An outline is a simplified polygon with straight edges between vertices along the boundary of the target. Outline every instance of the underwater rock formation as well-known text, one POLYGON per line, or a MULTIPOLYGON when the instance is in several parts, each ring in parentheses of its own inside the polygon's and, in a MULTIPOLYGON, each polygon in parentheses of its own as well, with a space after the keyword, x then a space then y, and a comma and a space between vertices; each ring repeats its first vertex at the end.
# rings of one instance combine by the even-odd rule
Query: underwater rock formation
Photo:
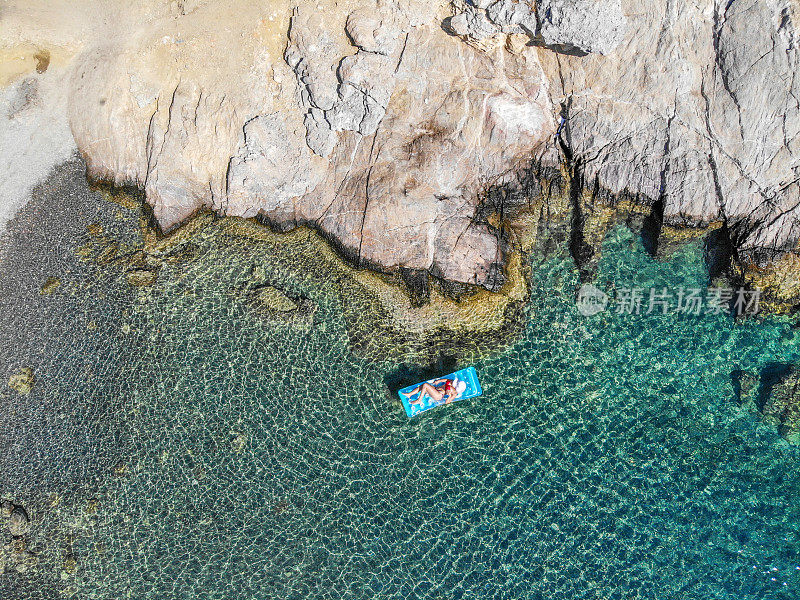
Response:
POLYGON ((246 293, 250 305, 257 314, 268 321, 301 324, 309 325, 318 307, 314 302, 307 298, 300 296, 291 296, 285 291, 268 284, 259 284, 251 287, 246 293))
MULTIPOLYGON (((706 0, 696 3, 653 3, 640 0, 490 0, 435 2, 416 0, 278 1, 264 6, 238 0, 122 3, 111 1, 90 9, 73 6, 67 19, 45 0, 12 5, 4 12, 6 47, 49 52, 50 71, 60 68, 69 73, 68 121, 92 178, 142 188, 162 228, 168 231, 204 207, 222 214, 260 218, 281 230, 309 224, 327 235, 357 264, 392 270, 425 271, 443 279, 499 289, 506 252, 500 231, 475 216, 485 189, 507 184, 509 175, 531 165, 564 171, 595 198, 629 198, 654 211, 654 236, 662 226, 704 226, 723 221, 739 260, 759 266, 795 253, 800 231, 800 88, 796 78, 798 5, 790 0, 706 0), (111 18, 89 17, 89 9, 111 18)), ((37 79, 33 57, 16 78, 37 79)))
POLYGON ((800 371, 796 365, 780 363, 768 363, 758 373, 738 370, 732 373, 732 380, 737 398, 740 404, 760 413, 764 421, 775 428, 782 437, 793 444, 800 444, 800 371))
POLYGON ((53 276, 49 276, 42 285, 40 289, 40 295, 52 295, 57 289, 61 284, 61 280, 58 278, 53 276))
POLYGON ((30 519, 25 509, 21 506, 14 506, 9 516, 9 531, 13 537, 19 537, 27 534, 30 530, 30 519))
POLYGON ((768 381, 762 373, 762 391, 764 396, 761 411, 765 421, 775 426, 781 435, 788 441, 795 444, 800 443, 800 373, 796 367, 787 367, 779 371, 773 381, 768 381))
POLYGON ((27 571, 38 564, 38 557, 28 549, 28 536, 31 531, 31 520, 25 508, 8 500, 0 500, 0 519, 3 523, 0 527, 2 543, 0 547, 0 576, 8 571, 15 570, 20 573, 27 571))

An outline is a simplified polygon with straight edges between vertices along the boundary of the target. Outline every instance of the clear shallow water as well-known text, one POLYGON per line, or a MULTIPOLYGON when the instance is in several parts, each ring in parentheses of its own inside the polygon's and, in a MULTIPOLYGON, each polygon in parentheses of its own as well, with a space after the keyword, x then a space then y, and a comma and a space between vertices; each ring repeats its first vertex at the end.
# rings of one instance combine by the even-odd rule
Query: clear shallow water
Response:
MULTIPOLYGON (((401 365, 352 354, 336 288, 307 277, 302 264, 220 236, 201 239, 202 258, 187 265, 164 268, 154 290, 138 291, 71 261, 66 250, 75 240, 43 243, 42 253, 64 246, 63 258, 30 268, 27 310, 8 297, 4 309, 5 364, 32 364, 39 378, 30 397, 1 396, 9 414, 4 440, 15 440, 1 461, 0 491, 32 504, 42 559, 38 574, 0 576, 2 585, 24 592, 19 597, 136 598, 633 598, 795 599, 800 591, 800 489, 798 453, 736 401, 730 372, 796 360, 799 344, 790 326, 777 320, 733 322, 725 317, 631 316, 606 312, 587 319, 574 308, 578 273, 564 255, 533 264, 533 289, 522 337, 501 354, 476 363, 486 395, 408 420, 383 383, 401 365), (255 263, 287 289, 309 296, 320 305, 310 329, 263 323, 248 304, 232 294, 255 263), (71 279, 89 284, 79 295, 37 296, 47 269, 74 268, 71 279), (68 547, 79 562, 76 573, 60 575, 60 560, 68 547)), ((598 286, 704 286, 705 276, 699 249, 689 246, 666 263, 649 259, 636 237, 620 228, 605 241, 598 286)), ((108 219, 113 209, 101 206, 90 218, 108 219)))

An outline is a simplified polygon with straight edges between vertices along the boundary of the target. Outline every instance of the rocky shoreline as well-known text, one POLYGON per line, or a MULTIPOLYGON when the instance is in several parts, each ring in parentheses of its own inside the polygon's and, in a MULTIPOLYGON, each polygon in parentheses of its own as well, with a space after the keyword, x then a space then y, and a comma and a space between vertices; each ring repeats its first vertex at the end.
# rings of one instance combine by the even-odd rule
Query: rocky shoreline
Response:
MULTIPOLYGON (((418 1, 278 2, 265 9, 234 0, 216 4, 199 0, 165 4, 143 1, 129 9, 110 1, 99 10, 116 21, 112 30, 65 31, 56 9, 42 2, 29 11, 13 7, 5 16, 9 47, 31 55, 29 71, 21 66, 16 83, 36 92, 40 77, 34 55, 47 49, 52 67, 69 76, 66 96, 69 124, 92 179, 141 188, 160 226, 167 232, 203 209, 230 216, 257 217, 282 230, 308 225, 332 239, 356 265, 414 274, 425 271, 442 280, 500 289, 507 250, 498 229, 479 217, 486 190, 504 190, 530 168, 560 172, 568 193, 573 226, 595 216, 579 210, 577 199, 615 210, 623 202, 646 214, 653 248, 666 227, 713 229, 751 282, 773 284, 784 305, 795 305, 799 193, 800 91, 795 81, 797 5, 787 0, 705 1, 695 5, 655 5, 637 0, 425 2, 418 1), (29 14, 54 25, 47 33, 36 27, 29 14)), ((591 253, 575 232, 576 261, 591 253)), ((22 104, 38 103, 35 92, 22 104)))
MULTIPOLYGON (((493 292, 475 286, 461 285, 432 277, 425 271, 378 272, 359 268, 326 239, 313 229, 300 227, 288 232, 277 232, 255 219, 219 218, 209 211, 195 216, 168 234, 162 234, 138 194, 106 186, 98 188, 104 198, 125 208, 131 216, 139 213, 139 236, 135 242, 123 242, 105 231, 99 223, 90 224, 84 237, 85 243, 75 248, 79 257, 94 267, 98 278, 114 278, 145 293, 160 282, 165 267, 187 268, 201 260, 208 261, 208 248, 223 243, 235 247, 245 256, 269 255, 279 260, 293 276, 312 279, 321 288, 329 288, 333 282, 347 326, 351 349, 364 358, 386 360, 390 358, 416 364, 427 364, 439 360, 443 352, 454 360, 473 360, 482 355, 496 351, 513 340, 521 321, 521 311, 529 292, 527 263, 524 253, 532 248, 511 245, 503 286, 493 292)), ((285 281, 272 279, 259 267, 253 266, 241 273, 241 282, 229 290, 227 295, 233 303, 244 303, 258 319, 272 326, 286 324, 304 329, 312 326, 318 306, 314 300, 287 287, 285 281)))

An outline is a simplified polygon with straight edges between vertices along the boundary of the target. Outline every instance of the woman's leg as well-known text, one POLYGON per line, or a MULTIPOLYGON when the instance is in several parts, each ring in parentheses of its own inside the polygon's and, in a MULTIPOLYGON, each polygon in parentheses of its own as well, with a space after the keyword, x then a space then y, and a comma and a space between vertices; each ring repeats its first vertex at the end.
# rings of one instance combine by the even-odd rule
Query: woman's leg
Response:
POLYGON ((436 401, 440 401, 444 395, 444 393, 429 383, 426 382, 408 392, 402 392, 408 398, 411 404, 417 403, 421 403, 426 393, 428 395, 436 401), (413 400, 409 399, 417 393, 419 393, 418 397, 413 400))
POLYGON ((420 403, 426 393, 429 396, 435 401, 439 401, 443 398, 444 393, 435 387, 428 383, 423 383, 421 387, 421 392, 419 396, 415 401, 420 403))
POLYGON ((408 398, 410 398, 421 391, 422 385, 420 385, 407 392, 400 392, 408 398))

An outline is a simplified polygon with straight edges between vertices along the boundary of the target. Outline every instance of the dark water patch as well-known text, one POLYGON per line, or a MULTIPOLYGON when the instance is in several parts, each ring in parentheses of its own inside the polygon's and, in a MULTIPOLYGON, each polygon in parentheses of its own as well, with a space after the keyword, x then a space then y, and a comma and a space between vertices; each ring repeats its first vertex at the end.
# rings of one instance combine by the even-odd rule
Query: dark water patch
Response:
POLYGON ((793 367, 791 364, 778 362, 769 362, 761 368, 760 373, 759 385, 757 395, 757 407, 759 411, 763 410, 771 395, 776 385, 782 382, 786 377, 792 373, 793 367))
POLYGON ((651 208, 651 212, 644 218, 640 235, 642 240, 643 245, 648 254, 655 257, 658 251, 658 244, 664 219, 664 209, 665 205, 664 198, 659 198, 653 204, 651 208))

